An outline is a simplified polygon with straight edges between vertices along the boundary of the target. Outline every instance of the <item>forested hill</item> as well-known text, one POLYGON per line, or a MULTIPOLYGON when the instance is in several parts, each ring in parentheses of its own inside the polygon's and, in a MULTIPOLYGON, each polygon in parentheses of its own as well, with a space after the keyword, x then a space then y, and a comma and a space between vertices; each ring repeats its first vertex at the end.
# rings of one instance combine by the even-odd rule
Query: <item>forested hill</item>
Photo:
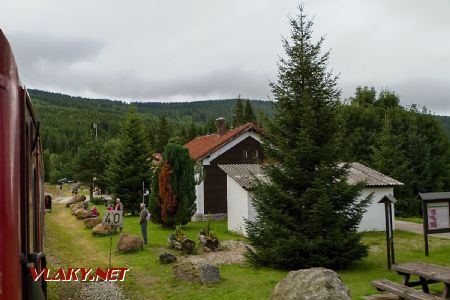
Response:
MULTIPOLYGON (((127 111, 130 104, 124 102, 105 99, 91 99, 37 90, 29 90, 36 114, 41 123, 43 144, 45 149, 49 149, 51 153, 76 152, 78 147, 93 133, 92 124, 97 123, 99 139, 106 141, 117 136, 121 121, 127 111)), ((215 130, 215 118, 224 117, 227 122, 227 126, 231 126, 233 111, 237 99, 229 99, 227 100, 211 100, 175 103, 149 102, 133 103, 141 114, 143 118, 151 139, 163 134, 169 137, 180 136, 189 139, 215 130), (157 132, 165 129, 165 133, 157 132)), ((267 101, 249 100, 257 118, 264 116, 270 116, 272 112, 271 103, 267 101)))
POLYGON ((436 117, 441 123, 448 137, 450 138, 450 116, 436 116, 436 117))
MULTIPOLYGON (((133 102, 139 112, 145 115, 158 116, 164 115, 168 119, 198 123, 203 123, 218 117, 223 117, 228 120, 232 120, 233 108, 237 99, 225 99, 223 100, 207 100, 187 102, 133 102)), ((37 90, 29 90, 30 95, 34 103, 38 105, 50 105, 70 109, 77 109, 91 111, 95 110, 104 113, 123 114, 127 111, 129 104, 123 101, 104 99, 92 99, 79 97, 75 97, 67 95, 37 90)), ((272 110, 270 101, 254 100, 250 100, 252 106, 256 114, 262 113, 265 115, 271 115, 272 110)))

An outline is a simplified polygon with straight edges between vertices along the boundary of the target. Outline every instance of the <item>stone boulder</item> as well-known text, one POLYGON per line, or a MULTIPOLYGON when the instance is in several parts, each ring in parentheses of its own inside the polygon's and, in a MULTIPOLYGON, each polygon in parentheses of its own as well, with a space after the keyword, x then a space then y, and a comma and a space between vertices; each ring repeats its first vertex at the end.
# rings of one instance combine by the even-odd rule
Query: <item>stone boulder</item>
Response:
POLYGON ((90 228, 90 229, 96 226, 97 225, 102 223, 102 220, 98 217, 91 217, 93 218, 88 218, 84 219, 84 223, 86 228, 90 228))
POLYGON ((191 262, 189 261, 184 261, 173 266, 172 270, 175 277, 176 278, 192 282, 199 282, 203 284, 212 283, 216 283, 221 281, 220 273, 217 267, 204 261, 191 262))
POLYGON ((177 257, 169 253, 163 253, 159 255, 159 260, 161 264, 169 264, 173 262, 177 261, 177 257))
POLYGON ((70 207, 70 205, 78 202, 82 202, 86 200, 86 197, 83 195, 74 195, 72 198, 66 201, 66 207, 70 207))
POLYGON ((73 204, 70 206, 72 211, 72 215, 75 215, 75 211, 79 210, 84 208, 82 203, 75 203, 77 204, 73 204))
POLYGON ((113 226, 112 227, 112 231, 111 228, 110 230, 111 226, 105 226, 100 223, 93 227, 92 232, 93 235, 104 236, 106 236, 110 234, 110 232, 115 233, 117 233, 117 227, 113 226))
POLYGON ((191 254, 195 249, 195 242, 185 236, 180 240, 182 241, 177 240, 174 234, 170 234, 168 238, 168 247, 171 248, 183 251, 187 254, 191 254))
POLYGON ((199 238, 201 245, 202 243, 203 249, 203 250, 207 252, 212 251, 218 251, 219 249, 219 242, 217 238, 215 238, 209 237, 201 233, 200 232, 199 238))
POLYGON ((139 237, 135 235, 124 233, 122 234, 121 234, 119 239, 117 243, 117 251, 120 253, 124 253, 135 252, 143 249, 144 242, 143 242, 142 238, 139 237))
POLYGON ((272 292, 270 299, 273 300, 311 300, 315 299, 330 300, 351 300, 351 296, 349 291, 342 281, 337 273, 331 270, 323 268, 312 268, 289 272, 287 276, 277 284, 272 292))
POLYGON ((92 218, 92 212, 89 210, 81 209, 79 209, 75 211, 75 215, 77 219, 81 219, 92 218))

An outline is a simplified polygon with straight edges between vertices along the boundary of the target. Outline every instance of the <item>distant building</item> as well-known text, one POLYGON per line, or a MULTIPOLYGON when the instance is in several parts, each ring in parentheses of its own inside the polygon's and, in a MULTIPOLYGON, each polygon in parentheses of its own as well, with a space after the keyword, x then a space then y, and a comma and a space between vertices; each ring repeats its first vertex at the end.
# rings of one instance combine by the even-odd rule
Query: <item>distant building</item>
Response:
POLYGON ((254 124, 248 123, 237 128, 227 131, 225 128, 225 120, 222 118, 217 118, 217 133, 198 137, 189 142, 185 145, 196 165, 198 180, 203 179, 196 187, 196 197, 197 211, 194 219, 201 219, 204 214, 227 214, 227 175, 219 166, 219 164, 254 164, 260 159, 264 158, 262 146, 261 146, 263 131, 254 124))
MULTIPOLYGON (((246 234, 244 219, 255 220, 257 214, 252 204, 252 191, 255 185, 255 177, 263 180, 267 180, 258 164, 222 164, 218 166, 227 174, 227 195, 228 229, 242 234, 246 234)), ((384 204, 377 203, 386 195, 393 194, 393 188, 403 184, 400 182, 359 163, 351 163, 348 176, 348 183, 353 184, 360 182, 365 182, 367 186, 362 190, 360 198, 362 199, 373 193, 372 201, 364 214, 359 227, 359 231, 381 231, 385 230, 384 204)))

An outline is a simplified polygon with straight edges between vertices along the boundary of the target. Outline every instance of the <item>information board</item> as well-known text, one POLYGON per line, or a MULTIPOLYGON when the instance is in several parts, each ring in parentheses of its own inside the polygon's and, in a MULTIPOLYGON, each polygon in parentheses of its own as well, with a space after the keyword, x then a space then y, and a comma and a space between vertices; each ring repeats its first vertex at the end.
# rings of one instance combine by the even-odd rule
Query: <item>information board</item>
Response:
POLYGON ((428 229, 431 230, 437 229, 450 228, 450 224, 449 203, 447 202, 439 202, 437 203, 428 203, 427 205, 428 225, 428 229))
POLYGON ((434 192, 430 193, 419 193, 418 198, 422 201, 423 223, 423 227, 425 246, 425 253, 427 257, 429 253, 428 248, 428 235, 431 234, 447 233, 450 232, 450 192, 434 192))

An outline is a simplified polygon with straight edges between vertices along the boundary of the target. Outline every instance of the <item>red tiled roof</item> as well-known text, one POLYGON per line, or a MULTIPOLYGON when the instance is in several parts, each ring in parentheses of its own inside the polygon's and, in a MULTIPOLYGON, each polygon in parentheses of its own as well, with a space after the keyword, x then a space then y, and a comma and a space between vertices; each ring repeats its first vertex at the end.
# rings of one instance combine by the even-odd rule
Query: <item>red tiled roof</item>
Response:
POLYGON ((230 141, 247 131, 252 130, 264 135, 264 131, 252 123, 248 123, 227 132, 222 135, 214 134, 203 136, 198 137, 184 145, 189 151, 191 158, 195 161, 202 159, 230 141))

